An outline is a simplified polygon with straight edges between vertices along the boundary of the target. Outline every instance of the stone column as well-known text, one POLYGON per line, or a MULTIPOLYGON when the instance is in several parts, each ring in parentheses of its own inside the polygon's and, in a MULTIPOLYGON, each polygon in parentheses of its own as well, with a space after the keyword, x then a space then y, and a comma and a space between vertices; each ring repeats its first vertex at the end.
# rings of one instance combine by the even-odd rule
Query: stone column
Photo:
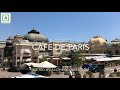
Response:
POLYGON ((1 67, 3 67, 4 57, 4 50, 1 51, 2 55, 1 58, 2 56, 1 60, 2 58, 1 63, 1 67))
POLYGON ((30 56, 31 54, 31 60, 33 63, 33 52, 31 52, 30 56))
POLYGON ((57 60, 57 66, 58 64, 58 58, 57 60))
POLYGON ((22 61, 23 63, 23 49, 21 49, 20 54, 20 63, 22 61))
POLYGON ((17 44, 16 47, 16 56, 15 65, 17 68, 17 44))
POLYGON ((37 57, 37 61, 39 64, 39 54, 37 57))

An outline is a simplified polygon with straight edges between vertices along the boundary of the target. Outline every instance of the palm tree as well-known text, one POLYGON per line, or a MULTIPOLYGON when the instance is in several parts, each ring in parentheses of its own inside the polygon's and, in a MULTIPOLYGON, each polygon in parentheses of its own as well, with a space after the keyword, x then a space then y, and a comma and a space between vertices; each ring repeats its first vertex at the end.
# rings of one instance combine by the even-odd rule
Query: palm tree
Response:
POLYGON ((77 72, 80 65, 81 66, 83 58, 82 54, 81 53, 77 51, 78 52, 72 51, 71 51, 69 55, 69 58, 71 58, 71 63, 72 67, 75 66, 77 67, 77 72))

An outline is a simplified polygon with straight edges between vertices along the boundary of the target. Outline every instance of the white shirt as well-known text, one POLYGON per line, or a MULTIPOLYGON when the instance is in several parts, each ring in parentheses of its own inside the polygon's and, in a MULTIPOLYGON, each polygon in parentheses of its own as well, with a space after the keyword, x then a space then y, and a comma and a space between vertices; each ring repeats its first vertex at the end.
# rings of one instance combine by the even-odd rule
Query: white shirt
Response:
POLYGON ((31 67, 28 68, 31 70, 31 67))
POLYGON ((72 76, 72 71, 70 71, 70 75, 72 76))

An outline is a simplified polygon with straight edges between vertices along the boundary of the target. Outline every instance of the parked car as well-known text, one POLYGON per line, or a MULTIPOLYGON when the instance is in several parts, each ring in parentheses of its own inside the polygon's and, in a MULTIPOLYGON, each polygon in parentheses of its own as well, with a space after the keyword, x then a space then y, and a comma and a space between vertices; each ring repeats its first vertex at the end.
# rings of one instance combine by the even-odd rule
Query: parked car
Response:
POLYGON ((10 67, 8 70, 8 72, 19 72, 19 68, 17 67, 10 67))
POLYGON ((104 65, 99 64, 97 65, 92 65, 89 69, 89 71, 92 71, 94 73, 104 71, 104 65))
POLYGON ((88 69, 92 66, 89 64, 84 64, 82 67, 82 69, 88 69))
POLYGON ((19 66, 19 70, 22 74, 26 74, 31 71, 30 70, 29 66, 24 64, 24 65, 19 66))

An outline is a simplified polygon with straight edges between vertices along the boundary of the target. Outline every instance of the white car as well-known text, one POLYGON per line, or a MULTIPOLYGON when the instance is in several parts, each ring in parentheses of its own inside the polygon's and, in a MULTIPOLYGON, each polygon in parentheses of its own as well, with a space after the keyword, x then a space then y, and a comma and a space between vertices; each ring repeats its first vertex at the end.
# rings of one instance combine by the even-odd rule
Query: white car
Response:
POLYGON ((27 74, 16 76, 9 77, 12 78, 46 78, 46 77, 42 75, 35 74, 31 73, 33 74, 29 73, 31 74, 27 74))

